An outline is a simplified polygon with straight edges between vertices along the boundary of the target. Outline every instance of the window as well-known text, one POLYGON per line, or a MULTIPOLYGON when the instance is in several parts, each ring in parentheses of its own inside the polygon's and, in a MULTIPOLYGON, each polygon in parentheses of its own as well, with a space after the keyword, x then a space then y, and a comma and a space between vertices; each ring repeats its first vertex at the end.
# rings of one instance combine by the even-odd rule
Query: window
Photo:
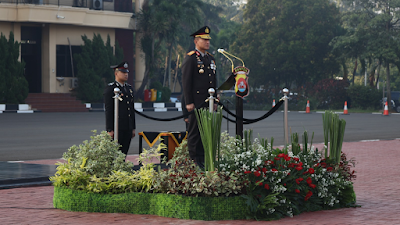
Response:
MULTIPOLYGON (((67 45, 57 45, 56 48, 56 62, 57 74, 56 72, 57 77, 73 77, 71 61, 70 47, 67 45)), ((81 53, 81 46, 71 46, 72 54, 72 55, 81 53)), ((76 63, 74 59, 73 67, 74 69, 74 75, 76 78, 77 70, 76 63)))

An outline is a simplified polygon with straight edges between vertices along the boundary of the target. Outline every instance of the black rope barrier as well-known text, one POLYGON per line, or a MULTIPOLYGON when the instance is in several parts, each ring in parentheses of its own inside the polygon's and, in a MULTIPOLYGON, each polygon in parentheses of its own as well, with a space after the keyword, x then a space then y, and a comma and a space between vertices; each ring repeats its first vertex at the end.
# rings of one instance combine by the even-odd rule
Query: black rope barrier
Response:
MULTIPOLYGON (((234 118, 243 120, 243 124, 251 124, 262 120, 268 117, 274 113, 284 102, 283 100, 280 100, 274 107, 270 109, 267 113, 260 117, 255 119, 249 119, 237 116, 233 113, 226 107, 221 103, 219 101, 217 105, 221 105, 224 110, 229 114, 233 116, 234 118)), ((183 115, 171 118, 157 118, 146 115, 140 112, 135 109, 135 113, 145 118, 157 121, 172 121, 184 118, 184 117, 188 116, 193 113, 194 113, 194 110, 183 115)), ((229 122, 236 123, 236 121, 231 119, 223 115, 223 118, 229 121, 229 122)), ((197 109, 205 107, 205 106, 208 102, 204 102, 203 104, 196 108, 197 109)), ((184 107, 186 106, 181 106, 184 107)))
MULTIPOLYGON (((135 109, 135 113, 136 113, 141 116, 146 118, 149 119, 157 121, 164 121, 164 122, 168 121, 172 121, 184 118, 184 117, 188 116, 193 113, 194 113, 194 110, 191 110, 193 111, 187 113, 180 116, 175 117, 171 118, 157 118, 146 115, 140 112, 135 109)), ((198 108, 195 109, 204 108, 207 102, 203 102, 198 108)), ((186 106, 181 106, 184 107, 186 106)))
MULTIPOLYGON (((220 105, 222 105, 222 107, 227 113, 231 115, 237 119, 239 119, 243 120, 243 124, 249 124, 257 122, 262 120, 268 117, 274 113, 275 111, 279 109, 279 108, 284 102, 285 101, 281 100, 271 109, 268 112, 262 116, 258 118, 254 119, 245 119, 247 118, 239 117, 237 116, 228 109, 221 103, 217 103, 220 105)), ((235 122, 237 121, 229 119, 225 116, 222 117, 228 120, 228 121, 236 123, 235 122)))

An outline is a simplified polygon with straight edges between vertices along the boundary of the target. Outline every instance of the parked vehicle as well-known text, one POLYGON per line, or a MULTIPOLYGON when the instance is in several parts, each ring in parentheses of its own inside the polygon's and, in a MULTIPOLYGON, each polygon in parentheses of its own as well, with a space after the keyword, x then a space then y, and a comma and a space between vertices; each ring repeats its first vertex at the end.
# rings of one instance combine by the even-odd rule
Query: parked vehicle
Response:
MULTIPOLYGON (((400 91, 392 91, 391 94, 391 102, 390 107, 396 111, 396 112, 400 113, 400 91)), ((387 97, 384 97, 382 100, 382 102, 383 106, 384 106, 387 100, 387 97)), ((388 105, 389 107, 389 104, 388 105)))

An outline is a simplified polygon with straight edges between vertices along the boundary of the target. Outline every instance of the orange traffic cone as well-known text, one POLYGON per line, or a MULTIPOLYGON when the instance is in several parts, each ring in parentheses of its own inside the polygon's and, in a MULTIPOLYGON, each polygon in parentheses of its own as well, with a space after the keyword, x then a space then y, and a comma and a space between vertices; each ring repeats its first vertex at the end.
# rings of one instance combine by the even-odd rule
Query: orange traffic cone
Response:
POLYGON ((272 107, 275 107, 275 99, 273 99, 272 107))
POLYGON ((345 101, 344 108, 344 112, 343 113, 344 115, 348 115, 347 101, 345 101))
POLYGON ((310 113, 310 107, 309 100, 307 100, 306 109, 306 113, 310 113))
POLYGON ((386 101, 383 114, 384 116, 388 116, 389 114, 388 108, 388 104, 387 101, 386 101))

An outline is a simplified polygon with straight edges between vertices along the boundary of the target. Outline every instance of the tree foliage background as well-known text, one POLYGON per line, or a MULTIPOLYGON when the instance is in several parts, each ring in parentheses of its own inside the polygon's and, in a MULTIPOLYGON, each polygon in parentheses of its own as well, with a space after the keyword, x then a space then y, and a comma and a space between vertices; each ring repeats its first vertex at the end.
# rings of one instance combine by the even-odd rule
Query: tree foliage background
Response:
MULTIPOLYGON (((218 83, 221 84, 231 72, 231 63, 215 50, 222 48, 243 59, 246 66, 250 68, 249 81, 252 89, 247 103, 262 101, 269 105, 273 99, 278 99, 282 88, 287 87, 293 92, 297 93, 296 107, 304 111, 306 99, 316 100, 313 104, 320 108, 342 107, 345 100, 360 108, 368 108, 366 98, 373 98, 371 106, 379 109, 377 89, 382 87, 382 81, 387 83, 386 89, 400 89, 400 77, 399 24, 400 0, 284 0, 280 1, 268 0, 249 0, 245 3, 239 0, 198 0, 188 1, 146 0, 142 11, 139 16, 139 29, 143 36, 141 46, 146 55, 146 68, 145 81, 138 92, 142 93, 144 88, 151 86, 151 82, 158 82, 174 91, 174 82, 181 82, 180 64, 186 53, 194 48, 193 39, 188 36, 202 26, 207 25, 211 27, 211 46, 209 51, 216 57, 218 83), (362 90, 363 93, 374 92, 373 94, 365 94, 351 102, 350 90, 362 90), (365 81, 370 88, 361 88, 365 81), (332 94, 341 96, 333 99, 332 94), (367 80, 363 79, 367 72, 367 80)), ((241 65, 240 61, 235 61, 235 66, 241 65)))
POLYGON ((332 43, 334 47, 335 51, 339 52, 344 60, 351 59, 355 62, 352 79, 353 84, 355 79, 357 67, 357 60, 361 66, 361 75, 368 73, 368 84, 372 87, 378 87, 378 82, 381 80, 386 82, 386 86, 389 103, 391 99, 390 90, 397 87, 395 82, 392 86, 392 82, 397 80, 391 73, 392 65, 395 65, 396 75, 399 76, 400 62, 400 42, 399 38, 400 30, 400 0, 376 0, 372 1, 366 0, 342 0, 340 4, 344 10, 342 16, 343 27, 346 29, 346 33, 335 38, 332 43), (381 70, 381 66, 385 68, 385 77, 380 77, 381 70))
MULTIPOLYGON (((135 97, 142 98, 144 89, 150 86, 152 82, 157 81, 174 92, 174 83, 181 83, 181 77, 180 66, 186 53, 194 48, 193 39, 189 35, 203 26, 208 25, 211 29, 212 42, 209 52, 216 55, 216 49, 220 47, 219 43, 223 43, 226 49, 233 41, 233 34, 239 25, 234 20, 241 21, 241 16, 240 5, 237 6, 238 0, 219 0, 215 1, 209 0, 146 0, 143 5, 142 11, 138 14, 138 22, 141 39, 140 45, 146 56, 145 61, 146 68, 143 82, 141 87, 137 91, 135 97), (219 39, 219 35, 222 35, 221 42, 219 39)), ((217 60, 217 65, 221 62, 217 60)))
POLYGON ((77 70, 78 86, 76 90, 76 94, 79 99, 85 102, 92 102, 90 103, 102 102, 104 88, 106 84, 114 81, 114 74, 109 65, 115 65, 121 62, 123 58, 123 54, 122 50, 116 42, 115 56, 113 53, 113 48, 110 42, 110 37, 108 36, 105 44, 100 34, 94 34, 93 40, 91 40, 85 35, 81 37, 85 45, 82 45, 82 53, 73 55, 77 63, 77 70))
POLYGON ((291 0, 274 1, 272 0, 249 0, 245 10, 244 17, 245 21, 233 46, 234 51, 241 55, 251 69, 251 84, 264 84, 264 86, 270 86, 281 87, 283 85, 290 89, 293 85, 301 86, 308 82, 316 82, 322 78, 327 78, 338 72, 339 67, 334 55, 331 52, 330 42, 338 33, 340 25, 339 10, 327 0, 305 0, 301 1, 291 0))
POLYGON ((1 32, 0 41, 0 94, 0 103, 17 104, 23 103, 28 95, 29 89, 29 85, 24 75, 24 71, 25 63, 18 61, 20 44, 16 41, 14 41, 14 36, 13 32, 10 32, 8 40, 1 32))

